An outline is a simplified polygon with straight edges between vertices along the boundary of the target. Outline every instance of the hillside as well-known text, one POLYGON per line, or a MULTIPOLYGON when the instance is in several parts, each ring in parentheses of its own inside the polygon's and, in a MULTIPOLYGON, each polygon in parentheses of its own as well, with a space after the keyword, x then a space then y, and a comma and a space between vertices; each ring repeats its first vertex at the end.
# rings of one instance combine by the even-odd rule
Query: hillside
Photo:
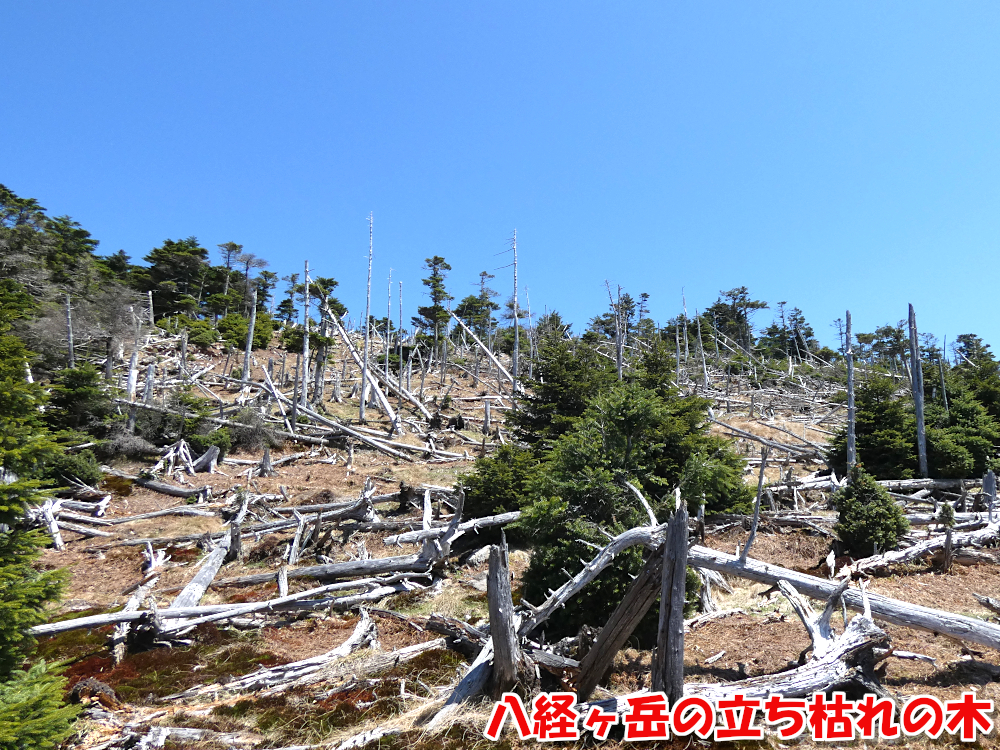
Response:
MULTIPOLYGON (((471 529, 441 547, 388 543, 390 535, 447 524, 458 501, 454 482, 479 456, 512 439, 503 421, 511 384, 485 372, 480 383, 464 370, 475 358, 474 348, 460 346, 444 379, 434 367, 427 374, 422 402, 442 418, 433 429, 411 403, 401 409, 403 432, 387 442, 390 422, 379 408, 370 409, 366 426, 356 424, 358 371, 340 340, 329 353, 345 400, 315 406, 344 429, 307 419, 297 429, 308 444, 287 437, 269 453, 274 475, 260 474, 261 450, 235 450, 212 472, 189 473, 181 463, 155 471, 156 478, 191 495, 186 501, 110 476, 97 493, 77 492, 78 503, 108 497, 100 516, 58 508, 54 517, 93 537, 61 526, 65 550, 47 550, 43 565, 69 568, 73 579, 55 621, 132 608, 165 613, 199 569, 203 571, 240 516, 242 553, 220 567, 199 605, 229 612, 221 619, 171 633, 171 621, 156 618, 133 627, 120 662, 107 647, 113 624, 41 638, 40 651, 49 659, 69 659, 70 682, 94 677, 115 690, 116 702, 90 709, 78 725, 73 748, 125 747, 136 741, 171 746, 355 746, 383 735, 377 746, 468 746, 482 740, 489 704, 469 704, 443 722, 433 721, 479 648, 490 616, 486 593, 487 556, 475 551, 497 536, 471 529), (238 606, 284 596, 314 592, 286 610, 240 611, 238 606), (144 575, 146 542, 168 560, 144 575), (491 403, 492 432, 483 440, 484 398, 500 393, 491 403), (430 575, 405 568, 422 554, 430 575), (383 452, 343 431, 351 430, 396 453, 383 452), (323 587, 337 581, 354 586, 344 594, 323 587), (461 414, 465 429, 446 427, 461 414), (365 567, 392 557, 389 568, 365 567), (296 563, 287 561, 290 546, 299 551, 296 563)), ((736 437, 736 449, 746 456, 745 482, 756 487, 761 441, 770 444, 771 456, 764 473, 775 506, 763 514, 750 558, 824 579, 833 523, 829 478, 816 479, 827 440, 845 421, 839 386, 824 377, 772 373, 767 385, 692 361, 681 375, 681 389, 711 398, 715 432, 736 437)), ((810 640, 788 603, 773 587, 727 575, 729 591, 714 586, 708 611, 690 621, 684 641, 685 680, 720 684, 782 672, 798 662, 810 640)), ((274 348, 255 352, 248 385, 225 377, 226 354, 218 347, 187 354, 186 373, 179 371, 180 338, 159 332, 149 334, 136 362, 138 373, 153 364, 157 374, 143 408, 153 413, 195 378, 226 421, 248 407, 263 407, 276 431, 283 427, 273 395, 292 396, 289 380, 266 387, 266 362, 279 363, 284 353, 274 348)), ((880 622, 897 656, 880 663, 878 679, 894 697, 928 694, 949 698, 972 686, 981 698, 998 699, 998 649, 880 622)), ((869 581, 869 592, 986 621, 989 616, 973 596, 997 591, 992 552, 957 561, 948 574, 930 557, 891 566, 869 581)), ((651 651, 625 647, 595 697, 627 693, 649 686, 651 651)), ((750 517, 707 517, 704 547, 726 553, 741 549, 749 537, 750 517)), ((586 638, 542 662, 542 684, 573 686, 586 650, 586 638)), ((509 554, 515 603, 532 546, 522 542, 509 554)), ((949 493, 901 489, 910 512, 949 493)), ((150 461, 121 460, 113 466, 115 474, 149 477, 150 461)), ((910 535, 911 544, 932 533, 925 525, 910 535)), ((125 361, 113 377, 128 381, 125 361)))

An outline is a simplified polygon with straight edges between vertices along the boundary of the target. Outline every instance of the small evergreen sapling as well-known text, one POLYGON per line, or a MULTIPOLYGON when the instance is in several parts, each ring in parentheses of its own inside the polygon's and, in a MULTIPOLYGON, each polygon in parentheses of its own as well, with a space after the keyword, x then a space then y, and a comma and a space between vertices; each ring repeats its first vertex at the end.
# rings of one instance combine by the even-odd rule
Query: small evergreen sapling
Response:
POLYGON ((896 547, 900 538, 909 530, 909 524, 901 510, 888 493, 859 463, 850 470, 848 485, 837 493, 834 499, 840 515, 834 530, 853 556, 860 558, 873 554, 875 550, 883 551, 896 547))
POLYGON ((946 528, 952 528, 955 524, 955 512, 953 506, 945 501, 941 506, 938 512, 937 521, 940 526, 946 528))

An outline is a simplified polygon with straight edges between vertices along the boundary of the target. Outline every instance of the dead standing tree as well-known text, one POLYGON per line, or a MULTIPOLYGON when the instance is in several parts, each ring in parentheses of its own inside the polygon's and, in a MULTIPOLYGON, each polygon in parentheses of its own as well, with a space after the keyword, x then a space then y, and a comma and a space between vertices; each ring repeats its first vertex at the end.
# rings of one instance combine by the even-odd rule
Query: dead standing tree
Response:
POLYGON ((359 411, 359 424, 365 424, 365 412, 367 397, 367 392, 369 385, 368 376, 370 345, 370 312, 371 282, 373 247, 373 216, 371 212, 368 218, 369 222, 370 238, 368 260, 368 269, 366 303, 364 325, 364 342, 359 411))
POLYGON ((924 415, 924 398, 923 379, 919 348, 917 327, 914 306, 909 304, 909 341, 911 364, 911 383, 917 426, 917 441, 920 476, 925 478, 929 476, 924 415))
POLYGON ((849 309, 846 313, 846 342, 845 355, 847 370, 847 401, 848 421, 847 444, 847 464, 848 474, 856 462, 856 424, 854 362, 851 315, 849 309))

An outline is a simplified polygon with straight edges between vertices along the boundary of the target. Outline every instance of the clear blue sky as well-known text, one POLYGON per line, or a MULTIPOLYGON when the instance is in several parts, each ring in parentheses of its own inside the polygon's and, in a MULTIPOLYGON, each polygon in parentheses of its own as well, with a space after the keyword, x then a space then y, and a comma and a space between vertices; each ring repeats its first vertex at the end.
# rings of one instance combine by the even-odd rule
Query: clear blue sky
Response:
MULTIPOLYGON (((850 306, 857 331, 902 319, 913 301, 921 329, 949 337, 972 330, 999 347, 1000 328, 993 301, 1000 236, 1000 6, 995 3, 855 2, 449 3, 427 2, 6 2, 0 26, 0 61, 6 82, 0 104, 0 181, 58 214, 71 214, 99 239, 104 254, 123 249, 137 260, 165 239, 195 235, 207 248, 232 239, 271 261, 271 270, 286 275, 308 259, 317 274, 338 278, 341 298, 356 315, 363 310, 369 210, 375 215, 374 310, 384 315, 386 273, 403 280, 407 319, 423 299, 420 267, 425 256, 441 254, 454 266, 447 284, 457 299, 473 291, 478 272, 503 266, 506 240, 517 227, 522 285, 529 286, 532 311, 555 307, 579 329, 606 306, 605 278, 634 294, 650 292, 653 316, 662 321, 678 312, 683 285, 690 310, 711 304, 719 290, 746 284, 755 298, 799 306, 826 344, 836 339, 830 322, 850 306)), ((507 292, 510 271, 504 269, 493 285, 507 292)))

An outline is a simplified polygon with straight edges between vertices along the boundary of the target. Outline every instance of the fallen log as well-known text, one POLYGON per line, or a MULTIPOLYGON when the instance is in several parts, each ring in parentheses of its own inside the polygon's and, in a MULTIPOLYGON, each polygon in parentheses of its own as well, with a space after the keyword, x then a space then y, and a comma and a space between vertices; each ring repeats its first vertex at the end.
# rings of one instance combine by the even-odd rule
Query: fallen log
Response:
POLYGON ((603 628, 595 642, 580 663, 580 671, 575 687, 579 701, 586 701, 611 667, 616 654, 625 644, 660 593, 663 553, 658 549, 650 556, 603 628))
POLYGON ((358 649, 376 640, 375 624, 366 612, 362 611, 361 619, 348 639, 337 648, 317 656, 271 668, 264 668, 245 676, 232 680, 225 684, 215 684, 198 686, 170 696, 163 700, 186 699, 210 693, 229 692, 233 693, 262 690, 282 686, 288 687, 304 678, 312 677, 335 661, 342 659, 358 649))
MULTIPOLYGON (((431 566, 427 559, 419 555, 400 556, 308 566, 289 570, 288 579, 301 578, 331 579, 405 572, 427 573, 431 566)), ((212 583, 211 588, 232 586, 253 585, 277 581, 277 572, 270 572, 219 580, 212 583)))
MULTIPOLYGON (((127 652, 127 639, 132 625, 128 621, 117 624, 110 642, 113 662, 117 665, 124 659, 127 652)), ((154 578, 140 586, 138 591, 128 600, 122 611, 127 612, 136 612, 150 591, 155 585, 157 578, 154 578)))
MULTIPOLYGON (((1000 649, 1000 626, 974 618, 916 605, 869 592, 868 596, 873 617, 895 625, 947 635, 955 639, 1000 649)), ((736 557, 695 544, 689 551, 688 562, 690 566, 705 568, 729 575, 772 585, 783 579, 792 584, 801 594, 817 599, 826 600, 837 587, 837 583, 792 570, 750 559, 741 567, 736 557)), ((863 598, 858 591, 850 589, 843 593, 843 604, 856 611, 864 611, 863 598)))
POLYGON ((974 593, 973 595, 980 604, 994 613, 1000 615, 1000 600, 991 597, 979 595, 974 593))
MULTIPOLYGON (((478 531, 479 529, 512 523, 520 517, 521 511, 513 511, 504 514, 468 520, 459 524, 458 529, 463 532, 470 531, 478 531)), ((447 532, 447 525, 428 529, 424 529, 386 537, 383 541, 386 545, 393 544, 418 543, 428 539, 438 538, 447 532)))
MULTIPOLYGON (((855 561, 838 572, 838 577, 851 576, 861 574, 869 574, 887 569, 893 565, 913 562, 944 549, 947 543, 946 535, 942 535, 919 542, 905 549, 893 551, 855 561)), ((970 546, 980 546, 994 541, 1000 538, 1000 524, 992 524, 975 531, 953 534, 951 541, 952 550, 970 546)))
MULTIPOLYGON (((947 635, 958 639, 1000 649, 1000 627, 977 619, 904 602, 876 594, 869 594, 871 611, 880 619, 893 624, 947 635)), ((817 599, 826 600, 839 585, 831 581, 748 558, 742 566, 737 557, 695 544, 688 552, 688 565, 776 586, 779 580, 788 580, 800 593, 817 599)), ((637 527, 618 535, 590 561, 579 573, 550 595, 542 606, 529 608, 531 616, 524 620, 519 630, 521 637, 529 635, 556 610, 594 579, 612 560, 614 555, 631 546, 643 545, 649 548, 658 547, 663 541, 665 526, 637 527)), ((849 590, 842 596, 846 606, 857 611, 864 611, 864 604, 859 593, 849 590)))
MULTIPOLYGON (((714 702, 741 694, 749 698, 764 698, 773 695, 789 698, 802 697, 857 681, 869 690, 874 684, 867 667, 861 664, 864 654, 888 642, 888 635, 876 626, 867 607, 862 615, 854 617, 842 635, 835 638, 829 626, 829 619, 842 589, 834 590, 823 613, 818 618, 811 608, 787 582, 781 581, 781 591, 790 601, 809 631, 812 641, 813 656, 806 664, 788 671, 725 683, 688 683, 684 685, 684 697, 701 697, 714 702)), ((621 714, 630 709, 626 700, 649 693, 645 690, 580 706, 580 715, 586 715, 592 706, 600 707, 603 711, 621 714)), ((856 594, 864 600, 864 592, 860 591, 856 594)))
POLYGON ((793 446, 766 439, 741 429, 732 426, 715 418, 710 411, 708 418, 710 422, 719 426, 737 436, 746 439, 752 440, 758 442, 767 447, 787 453, 803 456, 815 457, 821 460, 825 460, 821 452, 814 449, 808 449, 798 446, 793 446))
POLYGON ((446 724, 459 709, 462 704, 479 695, 484 691, 492 673, 493 641, 491 636, 485 644, 479 654, 467 670, 465 674, 450 694, 444 705, 431 719, 425 727, 426 731, 436 731, 444 728, 446 724))
MULTIPOLYGON (((227 555, 230 545, 230 537, 227 535, 222 538, 218 544, 207 556, 196 574, 171 604, 168 610, 187 608, 197 605, 218 573, 227 555)), ((176 630, 183 627, 183 621, 172 625, 171 630, 176 630)))
POLYGON ((112 537, 114 534, 87 526, 83 526, 68 522, 60 518, 59 522, 61 530, 69 531, 87 537, 112 537))
MULTIPOLYGON (((326 438, 315 437, 269 427, 268 429, 275 435, 290 440, 307 444, 322 446, 330 445, 326 438)), ((113 399, 113 403, 133 406, 137 408, 173 416, 184 417, 181 413, 151 404, 133 403, 125 399, 113 399)), ((227 419, 205 416, 200 420, 213 424, 230 427, 245 428, 246 424, 227 419)))
MULTIPOLYGON (((387 584, 407 578, 404 574, 385 578, 371 578, 333 584, 271 600, 238 605, 230 604, 206 605, 159 610, 155 613, 151 610, 136 610, 124 608, 117 612, 94 615, 35 626, 29 629, 29 633, 37 638, 80 629, 92 629, 114 624, 144 622, 151 620, 155 614, 163 621, 191 618, 208 621, 207 616, 225 615, 216 619, 230 619, 261 611, 293 611, 307 609, 326 609, 347 597, 314 599, 309 598, 324 593, 370 587, 379 588, 387 584)), ((142 582, 150 585, 151 580, 142 582)))
POLYGON ((119 471, 107 466, 102 466, 101 470, 106 474, 130 480, 143 487, 168 496, 187 498, 196 495, 209 498, 211 494, 211 487, 207 485, 195 488, 182 487, 139 475, 134 475, 119 471))

